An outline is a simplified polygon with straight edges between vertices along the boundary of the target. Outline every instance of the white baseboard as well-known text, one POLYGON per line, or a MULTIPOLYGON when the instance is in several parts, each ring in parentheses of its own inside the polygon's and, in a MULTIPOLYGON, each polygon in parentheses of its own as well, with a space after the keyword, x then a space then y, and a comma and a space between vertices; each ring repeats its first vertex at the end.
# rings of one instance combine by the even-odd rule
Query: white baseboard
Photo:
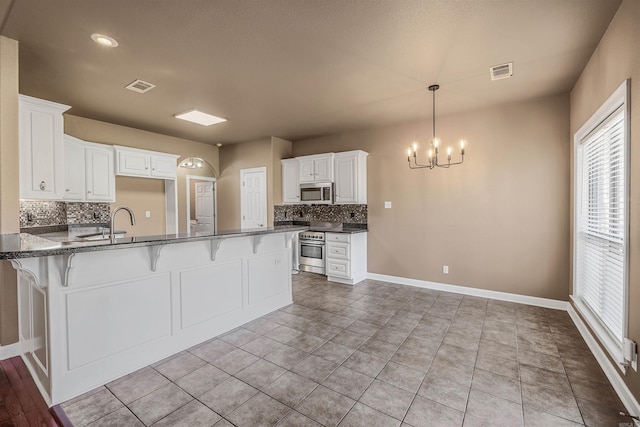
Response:
POLYGON ((613 365, 582 320, 573 307, 569 304, 567 311, 589 348, 601 367, 627 410, 628 413, 634 415, 640 415, 640 404, 635 398, 623 380, 617 368, 613 365))
POLYGON ((4 346, 0 346, 0 360, 4 360, 12 357, 19 356, 21 353, 21 344, 18 342, 8 345, 4 346))
POLYGON ((442 291, 507 301, 567 311, 582 336, 621 400, 630 415, 640 415, 640 405, 625 383, 616 367, 612 364, 573 307, 569 302, 502 292, 420 280, 373 273, 368 273, 369 279, 442 291))
POLYGON ((374 280, 389 282, 435 290, 487 298, 524 304, 559 310, 567 310, 570 302, 524 295, 495 291, 434 282, 373 273, 368 273, 368 278, 374 280))

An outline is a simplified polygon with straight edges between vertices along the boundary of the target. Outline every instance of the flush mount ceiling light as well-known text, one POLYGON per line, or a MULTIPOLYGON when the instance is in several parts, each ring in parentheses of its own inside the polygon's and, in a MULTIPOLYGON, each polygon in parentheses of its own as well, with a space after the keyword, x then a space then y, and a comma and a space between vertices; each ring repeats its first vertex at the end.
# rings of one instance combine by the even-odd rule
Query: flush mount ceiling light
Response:
POLYGON ((228 119, 222 118, 199 111, 195 109, 193 109, 183 113, 177 114, 173 117, 180 119, 188 121, 199 124, 204 126, 208 126, 219 123, 227 121, 228 119))
POLYGON ((190 169, 203 168, 205 163, 205 162, 202 158, 194 157, 190 157, 185 159, 179 163, 179 167, 190 169))
POLYGON ((435 93, 439 88, 438 84, 427 87, 433 94, 433 106, 432 110, 433 130, 433 135, 428 152, 428 164, 424 165, 417 162, 417 154, 418 146, 415 141, 407 151, 407 160, 411 169, 418 169, 427 168, 432 169, 436 167, 447 168, 451 166, 463 163, 464 159, 466 140, 460 140, 460 149, 461 161, 451 163, 452 148, 450 145, 447 149, 447 163, 440 163, 439 158, 439 151, 440 141, 436 136, 435 107, 435 93), (413 158, 413 166, 411 160, 412 156, 413 158))
POLYGON ((111 47, 116 47, 118 46, 118 42, 113 38, 106 35, 95 33, 91 35, 91 39, 97 43, 104 46, 111 47))

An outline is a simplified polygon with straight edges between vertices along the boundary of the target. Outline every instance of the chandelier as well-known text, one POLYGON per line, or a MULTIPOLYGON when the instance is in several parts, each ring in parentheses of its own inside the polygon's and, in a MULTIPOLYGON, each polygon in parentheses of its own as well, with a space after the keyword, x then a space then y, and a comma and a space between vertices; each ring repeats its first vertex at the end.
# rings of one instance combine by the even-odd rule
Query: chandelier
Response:
POLYGON ((432 110, 433 126, 433 137, 430 143, 431 146, 428 152, 428 164, 418 164, 417 155, 418 146, 416 142, 407 150, 407 158, 410 169, 418 169, 427 168, 432 169, 436 167, 447 168, 453 165, 462 164, 464 160, 465 148, 465 140, 460 140, 460 161, 455 162, 451 162, 452 156, 452 147, 447 147, 447 161, 442 163, 439 161, 439 154, 440 140, 436 136, 435 109, 435 93, 439 88, 438 84, 427 87, 433 94, 433 106, 432 110), (411 160, 413 156, 413 165, 411 160))

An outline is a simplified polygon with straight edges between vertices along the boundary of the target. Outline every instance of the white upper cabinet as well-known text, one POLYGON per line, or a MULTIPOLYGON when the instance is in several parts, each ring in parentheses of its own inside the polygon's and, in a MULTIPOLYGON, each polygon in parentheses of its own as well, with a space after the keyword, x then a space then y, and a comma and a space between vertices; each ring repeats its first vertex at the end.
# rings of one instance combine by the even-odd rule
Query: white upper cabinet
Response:
POLYGON ((115 184, 114 161, 113 148, 104 148, 92 146, 86 146, 85 151, 86 177, 86 201, 115 201, 115 184))
POLYGON ((299 186, 299 160, 294 158, 295 159, 286 159, 282 160, 282 200, 283 204, 295 204, 300 203, 299 186))
POLYGON ((115 186, 114 153, 113 146, 91 143, 64 134, 65 158, 65 200, 76 201, 100 201, 111 202, 115 201, 115 186))
POLYGON ((367 178, 366 159, 369 153, 359 150, 354 151, 344 152, 334 154, 335 164, 335 204, 367 204, 367 178))
POLYGON ((19 149, 20 183, 20 198, 62 200, 65 193, 64 181, 65 177, 64 164, 63 123, 63 113, 71 107, 23 95, 19 95, 19 149))
POLYGON ((151 173, 150 168, 150 162, 151 158, 149 154, 145 153, 126 151, 117 150, 117 163, 118 161, 117 174, 120 175, 149 177, 151 173))
POLYGON ((64 161, 65 181, 65 188, 64 199, 74 201, 83 201, 85 198, 85 147, 82 141, 68 135, 64 135, 64 149, 65 157, 64 161))
POLYGON ((159 155, 151 154, 151 176, 154 177, 172 178, 175 179, 177 175, 176 162, 177 157, 171 156, 159 155))
POLYGON ((333 153, 329 153, 325 154, 300 157, 297 158, 299 162, 299 183, 328 182, 333 182, 333 153))
POLYGON ((177 179, 177 159, 181 156, 172 154, 151 151, 118 146, 114 146, 116 151, 116 156, 117 162, 116 171, 117 175, 144 177, 164 179, 177 179))

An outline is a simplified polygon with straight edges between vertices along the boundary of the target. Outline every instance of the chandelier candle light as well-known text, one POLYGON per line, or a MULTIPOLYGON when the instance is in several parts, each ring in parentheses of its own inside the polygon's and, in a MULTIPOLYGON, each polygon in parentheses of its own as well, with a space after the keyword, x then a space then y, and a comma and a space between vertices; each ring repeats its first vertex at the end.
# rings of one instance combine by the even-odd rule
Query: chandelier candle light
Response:
POLYGON ((417 152, 418 146, 416 142, 407 150, 407 158, 410 169, 418 169, 427 168, 432 169, 435 167, 448 168, 453 165, 462 164, 464 160, 465 148, 465 140, 460 140, 460 147, 461 161, 451 163, 452 155, 452 147, 447 148, 447 163, 440 163, 438 158, 439 156, 440 139, 436 138, 435 113, 435 93, 439 88, 438 84, 427 87, 433 94, 433 106, 432 110, 433 126, 433 137, 431 141, 431 147, 428 152, 428 164, 424 165, 417 162, 417 152), (413 166, 411 160, 412 156, 413 158, 413 166))

